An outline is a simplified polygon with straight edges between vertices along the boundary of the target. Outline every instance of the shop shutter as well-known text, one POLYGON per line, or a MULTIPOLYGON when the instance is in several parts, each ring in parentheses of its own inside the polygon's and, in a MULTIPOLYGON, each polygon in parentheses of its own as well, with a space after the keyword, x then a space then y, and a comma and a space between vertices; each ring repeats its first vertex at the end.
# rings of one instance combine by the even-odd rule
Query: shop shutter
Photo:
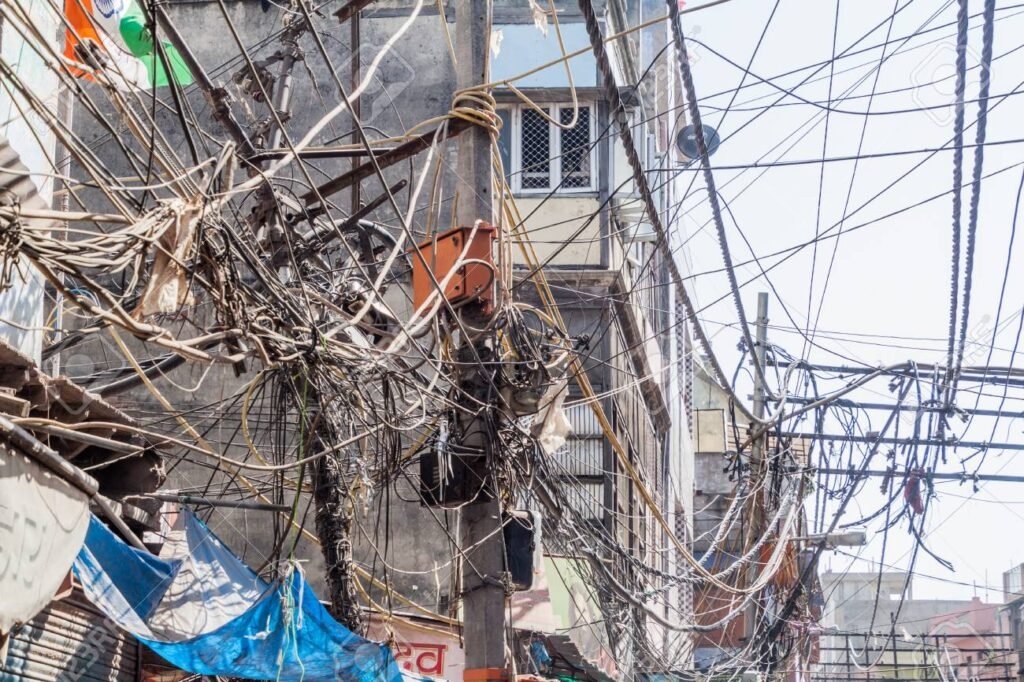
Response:
POLYGON ((131 636, 105 620, 104 616, 86 601, 79 591, 69 598, 52 602, 28 624, 11 633, 8 653, 0 672, 0 682, 12 682, 26 680, 42 682, 134 682, 138 679, 139 643, 131 636))

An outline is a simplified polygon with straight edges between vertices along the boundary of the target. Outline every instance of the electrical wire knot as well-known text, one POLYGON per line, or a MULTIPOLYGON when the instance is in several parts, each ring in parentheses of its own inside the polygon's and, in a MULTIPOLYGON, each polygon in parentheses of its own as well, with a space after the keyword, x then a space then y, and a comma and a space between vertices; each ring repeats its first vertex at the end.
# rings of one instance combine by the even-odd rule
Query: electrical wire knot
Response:
POLYGON ((22 223, 17 217, 6 221, 0 222, 0 291, 5 291, 11 287, 14 271, 20 272, 19 259, 23 242, 22 223))

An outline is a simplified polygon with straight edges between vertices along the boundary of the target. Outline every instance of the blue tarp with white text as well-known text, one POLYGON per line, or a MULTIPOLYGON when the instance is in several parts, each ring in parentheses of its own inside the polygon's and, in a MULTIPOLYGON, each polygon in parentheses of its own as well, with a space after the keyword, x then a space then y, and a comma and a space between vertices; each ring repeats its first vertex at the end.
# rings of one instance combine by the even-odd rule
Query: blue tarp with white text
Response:
POLYGON ((405 677, 387 646, 358 636, 332 619, 305 581, 300 570, 289 570, 283 579, 267 583, 229 551, 203 523, 185 509, 159 558, 126 545, 94 517, 73 569, 88 598, 108 616, 173 665, 189 673, 287 681, 348 680, 355 682, 401 682, 405 677))

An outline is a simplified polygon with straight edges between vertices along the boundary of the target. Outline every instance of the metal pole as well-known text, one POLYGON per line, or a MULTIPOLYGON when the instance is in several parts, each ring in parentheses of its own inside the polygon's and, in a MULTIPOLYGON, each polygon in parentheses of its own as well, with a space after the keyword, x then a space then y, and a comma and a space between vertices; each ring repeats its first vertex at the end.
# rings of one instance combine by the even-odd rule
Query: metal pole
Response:
MULTIPOLYGON (((465 553, 462 561, 463 623, 466 657, 466 678, 482 682, 507 680, 509 665, 506 655, 507 611, 504 585, 505 557, 500 496, 486 480, 486 459, 492 446, 481 418, 473 416, 462 420, 462 446, 484 453, 481 459, 485 501, 475 502, 462 508, 460 524, 461 543, 465 553)), ((491 145, 489 133, 483 127, 473 126, 460 137, 458 148, 458 175, 460 179, 455 217, 458 226, 472 227, 478 219, 493 223, 491 145)), ((469 88, 489 81, 488 55, 491 24, 491 0, 462 0, 455 3, 456 31, 457 85, 459 89, 469 88)), ((473 352, 472 341, 466 339, 462 351, 473 352)), ((483 355, 487 349, 477 346, 476 355, 483 355)))
POLYGON ((286 30, 282 38, 284 54, 282 58, 275 94, 275 101, 272 106, 283 124, 275 127, 271 135, 269 147, 273 149, 280 147, 284 136, 284 128, 290 117, 290 107, 293 84, 293 73, 295 64, 303 57, 297 41, 304 30, 304 24, 301 28, 297 22, 286 30))
POLYGON ((1009 604, 1011 623, 1011 634, 1013 642, 1013 647, 1017 653, 1016 677, 1020 682, 1024 682, 1024 644, 1021 635, 1020 600, 1014 600, 1009 604))
POLYGON ((889 639, 889 645, 892 646, 893 652, 893 674, 897 677, 902 677, 900 666, 899 652, 900 640, 897 636, 895 630, 895 624, 893 624, 889 639))
POLYGON ((928 446, 949 446, 962 449, 1024 451, 1024 443, 975 441, 961 441, 921 438, 904 438, 890 437, 876 438, 871 435, 825 434, 824 433, 783 431, 777 434, 782 439, 797 439, 841 441, 845 442, 894 445, 914 444, 928 446))
MULTIPOLYGON (((924 479, 931 480, 958 481, 962 483, 973 482, 1001 482, 1024 483, 1024 476, 1003 475, 995 474, 971 474, 967 473, 931 472, 926 471, 921 475, 924 479)), ((843 468, 819 468, 814 470, 817 474, 848 475, 856 478, 869 477, 885 477, 900 480, 909 473, 904 470, 867 470, 843 468)))
MULTIPOLYGON (((765 367, 768 318, 768 293, 759 291, 758 298, 758 316, 756 322, 756 347, 752 350, 757 366, 765 367)), ((755 382, 753 397, 753 412, 756 419, 764 418, 766 389, 763 379, 757 378, 755 382)), ((760 464, 761 460, 763 439, 759 438, 752 443, 751 456, 751 464, 752 468, 760 464)))
MULTIPOLYGON (((756 322, 756 345, 751 350, 755 364, 763 368, 765 364, 768 320, 768 293, 758 292, 758 314, 756 322)), ((748 539, 750 543, 756 542, 763 532, 763 511, 765 500, 762 492, 752 496, 749 508, 749 518, 748 539)), ((750 476, 754 484, 763 477, 763 447, 766 437, 763 433, 751 443, 750 476)), ((759 420, 764 418, 766 388, 763 381, 763 372, 755 372, 752 412, 755 419, 759 420)), ((756 595, 748 607, 746 627, 747 641, 753 642, 757 619, 760 615, 760 606, 756 595)), ((749 585, 757 579, 759 568, 756 560, 750 563, 747 574, 749 585)), ((758 422, 751 422, 750 429, 751 434, 758 426, 758 422)))
MULTIPOLYGON (((74 92, 66 86, 61 86, 58 91, 58 113, 67 130, 73 130, 74 92)), ((58 143, 58 153, 56 157, 60 159, 59 172, 66 178, 70 178, 72 170, 72 153, 63 143, 58 143)), ((62 192, 58 205, 54 207, 64 213, 70 213, 71 186, 67 180, 62 180, 62 192)), ((55 305, 55 329, 57 329, 55 340, 60 341, 64 335, 62 331, 64 323, 63 314, 63 299, 58 296, 55 305)), ((60 376, 60 353, 55 353, 52 357, 50 371, 53 376, 60 376)), ((70 221, 64 221, 61 227, 63 240, 67 240, 70 221)), ((65 273, 59 272, 57 276, 59 281, 63 284, 65 280, 65 273)))
POLYGON ((282 513, 291 512, 291 506, 261 503, 247 500, 227 500, 182 494, 171 491, 147 493, 142 496, 164 501, 177 502, 182 504, 205 505, 216 507, 261 511, 270 511, 282 513))
MULTIPOLYGON (((350 47, 351 51, 350 68, 351 91, 355 91, 358 87, 361 77, 361 24, 360 11, 357 7, 351 15, 350 24, 350 47)), ((360 195, 361 191, 361 183, 356 182, 351 185, 351 205, 350 212, 354 213, 359 210, 361 201, 360 195)), ((361 114, 361 98, 355 98, 351 103, 351 112, 354 120, 360 120, 361 114)), ((359 160, 353 156, 350 170, 355 171, 359 165, 359 160)))
POLYGON ((152 8, 156 20, 170 42, 176 48, 209 102, 214 116, 225 128, 236 144, 242 156, 247 157, 255 151, 244 129, 232 112, 225 98, 226 92, 215 84, 202 67, 198 60, 162 7, 157 5, 152 8))

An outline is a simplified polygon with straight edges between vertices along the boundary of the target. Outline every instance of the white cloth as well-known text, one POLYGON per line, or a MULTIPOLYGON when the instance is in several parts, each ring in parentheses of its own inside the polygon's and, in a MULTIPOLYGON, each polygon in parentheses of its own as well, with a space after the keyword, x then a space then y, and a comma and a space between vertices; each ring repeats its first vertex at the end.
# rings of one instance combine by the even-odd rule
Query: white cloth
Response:
POLYGON ((174 578, 147 622, 153 638, 168 641, 180 641, 213 631, 247 611, 264 593, 268 586, 254 577, 252 570, 222 545, 220 541, 187 513, 178 513, 176 521, 160 552, 160 559, 167 561, 181 561, 174 578))
POLYGON ((563 447, 572 431, 572 425, 566 416, 562 406, 568 394, 568 383, 563 380, 552 385, 540 400, 538 412, 535 416, 531 429, 532 434, 547 455, 552 456, 563 447))

